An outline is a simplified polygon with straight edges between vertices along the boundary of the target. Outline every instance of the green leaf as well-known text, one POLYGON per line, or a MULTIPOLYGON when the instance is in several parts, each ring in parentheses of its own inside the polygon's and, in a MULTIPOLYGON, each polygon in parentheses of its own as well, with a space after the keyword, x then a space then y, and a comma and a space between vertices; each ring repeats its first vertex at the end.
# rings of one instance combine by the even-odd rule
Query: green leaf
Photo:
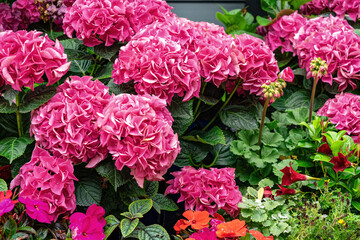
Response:
POLYGON ((93 77, 96 79, 100 80, 104 79, 111 78, 113 69, 113 64, 112 62, 108 62, 106 65, 98 69, 97 74, 93 77))
POLYGON ((91 66, 92 62, 91 60, 72 60, 71 63, 69 70, 70 72, 77 73, 82 73, 85 77, 87 69, 91 66))
POLYGON ((255 171, 251 173, 249 179, 250 180, 248 180, 251 185, 257 185, 260 181, 262 178, 262 177, 259 173, 258 171, 255 171))
POLYGON ((268 132, 264 132, 261 140, 264 145, 269 146, 275 147, 279 147, 280 143, 284 141, 284 138, 281 136, 282 135, 276 132, 274 133, 268 132))
POLYGON ((8 219, 5 223, 3 227, 5 231, 5 233, 7 232, 9 233, 8 236, 12 236, 16 233, 17 229, 17 225, 14 219, 8 219))
POLYGON ((146 194, 150 197, 154 196, 158 191, 159 186, 159 182, 157 181, 146 181, 144 185, 144 187, 146 194))
POLYGON ((271 20, 260 16, 257 16, 256 19, 259 24, 259 25, 264 26, 266 26, 270 24, 271 20))
POLYGON ((25 231, 36 235, 37 233, 32 227, 28 226, 22 226, 18 228, 18 231, 25 231))
POLYGON ((106 59, 110 61, 117 53, 120 49, 120 45, 117 43, 112 44, 114 45, 109 46, 105 46, 105 44, 102 44, 94 46, 94 50, 95 54, 101 57, 102 58, 106 59))
POLYGON ((163 194, 158 193, 151 198, 155 204, 156 203, 159 206, 161 210, 170 211, 177 211, 179 209, 176 203, 172 200, 164 196, 163 194))
POLYGON ((314 161, 318 161, 329 162, 331 159, 329 156, 319 153, 315 155, 314 160, 314 161))
POLYGON ((124 212, 119 215, 121 215, 127 218, 132 219, 133 217, 133 215, 129 212, 124 212))
POLYGON ((139 222, 139 219, 137 218, 131 220, 126 218, 121 220, 121 224, 120 226, 121 232, 124 238, 125 237, 126 237, 132 233, 137 226, 139 222))
POLYGON ((11 240, 18 240, 25 239, 29 239, 29 234, 22 232, 18 232, 13 235, 12 236, 10 239, 11 240))
POLYGON ((290 4, 292 7, 292 9, 297 10, 301 7, 300 6, 308 2, 313 1, 311 0, 291 0, 290 3, 290 4))
POLYGON ((182 136, 191 124, 193 120, 194 117, 192 107, 193 109, 193 100, 187 101, 188 102, 183 102, 176 98, 172 101, 170 106, 168 106, 168 110, 169 110, 174 120, 172 127, 174 131, 175 132, 180 136, 182 136))
POLYGON ((221 144, 225 145, 225 138, 223 133, 219 127, 217 125, 210 130, 206 132, 199 132, 201 133, 194 135, 196 136, 184 136, 182 137, 184 140, 202 143, 207 144, 214 146, 214 145, 221 144))
POLYGON ((115 216, 111 215, 107 215, 109 216, 105 217, 106 223, 104 230, 105 228, 104 234, 105 232, 105 240, 107 239, 116 228, 117 227, 120 225, 120 222, 115 216))
POLYGON ((14 160, 19 157, 24 153, 27 146, 28 145, 34 141, 34 139, 26 136, 23 136, 18 138, 14 137, 11 137, 3 139, 0 142, 0 155, 10 160, 10 164, 14 160))
POLYGON ((298 163, 299 167, 310 168, 308 167, 313 167, 314 165, 313 163, 305 160, 297 160, 296 162, 298 163))
POLYGON ((10 86, 6 85, 4 86, 6 86, 5 91, 2 92, 2 97, 6 100, 7 100, 10 105, 15 105, 14 101, 16 98, 16 97, 19 93, 19 91, 12 89, 10 86))
POLYGON ((139 240, 170 240, 170 238, 168 234, 165 229, 161 226, 156 224, 152 224, 154 225, 147 226, 139 231, 138 236, 139 240))
POLYGON ((245 130, 258 129, 257 120, 253 111, 247 107, 238 105, 231 105, 233 106, 228 106, 223 109, 220 113, 220 118, 223 124, 227 126, 236 130, 245 130))
POLYGON ((139 200, 135 201, 130 204, 129 209, 130 212, 133 216, 136 213, 140 213, 144 215, 146 213, 152 208, 152 200, 150 199, 142 199, 144 200, 139 200))
POLYGON ((175 165, 181 167, 189 165, 191 165, 191 163, 198 163, 200 162, 207 156, 209 149, 206 145, 194 142, 189 142, 180 140, 180 143, 181 151, 174 163, 175 165))
POLYGON ((241 215, 245 218, 247 218, 251 216, 252 214, 253 216, 253 209, 249 209, 243 208, 241 210, 241 215))
POLYGON ((360 211, 360 202, 354 201, 351 202, 351 203, 353 207, 359 211, 360 211))
POLYGON ((267 219, 267 215, 265 210, 263 209, 255 209, 254 208, 253 213, 251 216, 251 220, 255 222, 262 222, 266 220, 267 219))
POLYGON ((238 157, 230 151, 230 142, 234 140, 235 136, 232 132, 224 130, 223 129, 223 133, 225 137, 225 141, 226 145, 220 144, 215 145, 211 150, 210 150, 214 157, 215 163, 214 165, 221 166, 229 166, 235 163, 238 157))
POLYGON ((273 18, 275 17, 278 11, 277 6, 277 0, 261 0, 261 7, 264 11, 268 12, 269 15, 273 18))
POLYGON ((274 209, 279 206, 283 204, 282 203, 277 201, 271 200, 270 201, 266 201, 264 204, 264 206, 265 210, 269 211, 274 209))
POLYGON ((89 206, 95 203, 95 204, 100 205, 101 198, 102 192, 100 180, 99 182, 97 178, 90 177, 92 176, 88 176, 86 177, 80 178, 78 182, 75 182, 75 186, 76 204, 80 206, 89 206))
POLYGON ((24 96, 22 102, 19 107, 20 114, 21 113, 26 113, 31 111, 39 107, 47 102, 55 95, 57 91, 56 87, 52 86, 48 86, 42 85, 35 88, 34 91, 28 91, 24 96))
POLYGON ((286 159, 278 163, 274 164, 273 165, 273 173, 280 178, 285 174, 279 170, 284 169, 285 167, 290 165, 290 162, 292 167, 295 171, 296 171, 298 167, 298 163, 294 160, 293 160, 286 159))
POLYGON ((285 222, 280 222, 276 223, 270 227, 270 231, 274 236, 278 236, 286 230, 286 229, 289 225, 285 222))
POLYGON ((11 106, 8 101, 2 97, 0 95, 0 113, 7 113, 7 114, 16 112, 17 109, 15 104, 11 104, 11 106))
POLYGON ((96 168, 96 170, 101 176, 106 177, 113 186, 116 192, 118 188, 119 187, 123 185, 129 181, 129 180, 125 174, 121 171, 117 170, 117 169, 114 164, 114 162, 107 162, 105 163, 100 163, 96 168))
POLYGON ((259 187, 264 187, 264 188, 268 186, 271 188, 272 186, 273 188, 274 183, 273 181, 267 178, 262 179, 259 183, 258 182, 259 187))
POLYGON ((0 179, 0 192, 4 192, 8 190, 7 183, 4 181, 6 180, 0 179))

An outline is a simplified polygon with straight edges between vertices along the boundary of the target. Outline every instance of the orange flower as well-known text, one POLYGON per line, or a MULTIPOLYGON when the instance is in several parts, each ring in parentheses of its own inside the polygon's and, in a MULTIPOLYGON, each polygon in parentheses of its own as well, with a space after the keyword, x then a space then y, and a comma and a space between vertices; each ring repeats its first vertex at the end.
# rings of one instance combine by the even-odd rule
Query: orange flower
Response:
POLYGON ((216 233, 217 237, 222 238, 227 238, 236 237, 245 236, 247 232, 247 227, 246 229, 245 221, 240 221, 239 219, 235 219, 235 220, 217 225, 217 229, 216 233))
POLYGON ((181 219, 177 221, 174 227, 174 229, 178 234, 181 230, 185 230, 190 224, 185 223, 186 220, 185 219, 181 219))
POLYGON ((191 225, 191 228, 195 230, 199 230, 203 228, 208 228, 209 226, 208 224, 211 219, 209 216, 209 213, 206 211, 195 211, 189 210, 185 212, 182 215, 188 219, 188 221, 184 220, 184 222, 187 226, 191 225))
POLYGON ((254 230, 250 230, 250 234, 254 236, 257 240, 272 240, 274 239, 273 236, 265 237, 261 232, 254 230))

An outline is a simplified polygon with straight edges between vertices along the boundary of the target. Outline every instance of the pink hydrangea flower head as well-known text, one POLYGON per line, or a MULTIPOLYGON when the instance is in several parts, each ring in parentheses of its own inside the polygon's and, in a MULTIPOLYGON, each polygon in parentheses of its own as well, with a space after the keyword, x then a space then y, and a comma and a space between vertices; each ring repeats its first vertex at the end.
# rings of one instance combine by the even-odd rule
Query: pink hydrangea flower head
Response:
POLYGON ((168 5, 166 1, 160 0, 129 0, 129 4, 134 11, 127 15, 127 17, 134 32, 137 33, 139 30, 155 21, 164 22, 171 18, 175 16, 171 11, 172 7, 168 5))
POLYGON ((328 117, 331 123, 333 123, 338 130, 346 130, 349 135, 356 136, 360 134, 360 96, 350 93, 342 93, 337 95, 332 99, 328 99, 323 106, 318 110, 317 115, 324 116, 328 117))
POLYGON ((83 40, 84 45, 91 47, 104 43, 107 47, 111 45, 116 41, 124 42, 128 41, 133 34, 133 31, 127 18, 127 15, 132 14, 134 10, 131 5, 127 0, 122 1, 114 0, 76 0, 71 7, 67 8, 63 22, 63 28, 66 35, 71 38, 74 31, 76 32, 76 37, 81 40, 83 40))
POLYGON ((212 168, 209 170, 201 168, 197 170, 190 166, 185 166, 181 171, 173 172, 172 175, 176 178, 166 182, 170 185, 166 188, 165 194, 173 194, 180 193, 181 196, 177 202, 185 201, 185 209, 195 209, 197 211, 207 211, 211 214, 214 215, 218 209, 223 209, 233 217, 235 218, 239 213, 239 209, 237 205, 242 200, 242 196, 235 182, 235 169, 231 168, 224 168, 220 169, 212 168))
POLYGON ((35 138, 38 144, 47 149, 57 157, 61 157, 70 160, 74 163, 87 162, 87 167, 94 167, 107 156, 107 148, 100 145, 100 134, 96 124, 97 114, 102 112, 104 108, 108 103, 111 97, 107 88, 104 84, 97 80, 93 81, 92 77, 86 76, 82 77, 72 76, 71 79, 67 79, 58 89, 58 93, 48 102, 32 112, 31 121, 30 132, 35 138))
POLYGON ((353 32, 354 30, 346 21, 339 18, 330 16, 331 17, 319 17, 308 20, 306 24, 302 27, 300 29, 293 39, 293 44, 296 54, 299 59, 299 66, 306 69, 308 78, 312 77, 312 72, 310 68, 312 59, 320 58, 328 64, 327 74, 322 77, 321 81, 331 84, 334 79, 339 85, 339 91, 344 91, 349 84, 354 90, 357 84, 352 81, 360 79, 360 56, 354 53, 359 49, 360 37, 353 32), (335 72, 338 76, 333 77, 335 72))
POLYGON ((77 240, 91 240, 95 239, 97 240, 101 240, 105 238, 104 229, 103 229, 106 224, 106 220, 104 219, 105 211, 102 207, 95 204, 92 204, 87 210, 86 214, 78 212, 75 213, 70 216, 70 223, 69 227, 72 232, 72 239, 77 240))
POLYGON ((276 50, 278 47, 282 47, 280 52, 295 52, 292 46, 291 41, 299 29, 306 23, 307 19, 303 17, 296 11, 290 15, 286 15, 281 17, 275 22, 271 25, 266 28, 266 34, 264 40, 269 46, 272 51, 276 50))
POLYGON ((40 21, 40 13, 36 4, 34 0, 16 0, 12 5, 12 14, 17 17, 21 19, 18 30, 19 29, 27 29, 29 24, 35 23, 40 21))
POLYGON ((333 0, 329 1, 329 8, 339 16, 339 17, 344 18, 347 13, 351 19, 356 22, 356 21, 360 16, 360 1, 358 0, 333 0))
POLYGON ((17 200, 13 201, 11 200, 12 192, 13 191, 7 190, 5 194, 5 191, 1 191, 0 194, 0 217, 4 215, 4 214, 9 212, 12 211, 15 205, 18 201, 17 200))
POLYGON ((124 166, 130 167, 132 174, 140 187, 143 187, 144 178, 150 181, 158 181, 163 180, 162 176, 173 163, 180 150, 177 133, 175 135, 171 127, 173 120, 170 113, 167 109, 165 100, 162 100, 155 96, 144 96, 124 94, 120 94, 112 98, 108 105, 105 108, 103 114, 100 114, 97 123, 101 130, 100 135, 100 139, 103 146, 107 146, 115 161, 116 168, 121 171, 124 166))
POLYGON ((263 92, 261 86, 268 81, 273 82, 277 80, 278 76, 279 69, 274 54, 270 49, 265 43, 264 41, 260 39, 247 34, 242 34, 236 36, 233 47, 233 51, 232 56, 234 64, 237 66, 237 76, 243 81, 242 86, 243 90, 250 91, 250 94, 254 94, 258 96, 262 95, 263 92))
POLYGON ((329 0, 313 0, 309 2, 308 2, 301 6, 299 10, 301 14, 310 15, 318 15, 322 13, 324 11, 328 11, 329 3, 328 5, 329 0))
POLYGON ((19 31, 15 32, 9 31, 0 32, 0 77, 4 80, 6 85, 11 85, 13 89, 20 91, 22 87, 28 87, 34 90, 34 83, 41 83, 44 81, 43 76, 45 72, 48 81, 47 85, 51 85, 57 82, 68 70, 70 66, 70 62, 67 62, 67 57, 62 46, 57 39, 55 43, 47 37, 49 36, 40 36, 42 32, 32 31, 28 32, 24 31, 19 31))
POLYGON ((4 31, 9 30, 17 31, 21 20, 19 15, 13 13, 10 7, 7 3, 0 3, 0 31, 4 31))
POLYGON ((183 97, 183 101, 188 101, 194 96, 198 97, 201 85, 201 81, 199 71, 199 64, 196 56, 192 51, 182 48, 180 44, 168 39, 157 37, 145 37, 139 39, 130 41, 126 46, 122 47, 119 54, 119 58, 115 60, 114 67, 112 74, 115 83, 119 84, 128 82, 134 79, 135 85, 135 89, 137 93, 142 95, 147 94, 152 94, 164 99, 170 104, 174 94, 183 97))
POLYGON ((73 173, 74 170, 71 162, 63 159, 51 156, 49 152, 37 146, 36 146, 31 157, 31 161, 25 164, 21 167, 18 175, 13 180, 10 185, 11 189, 19 185, 21 190, 19 194, 19 201, 25 204, 26 210, 29 216, 41 222, 49 223, 53 220, 56 221, 60 214, 72 213, 76 207, 74 180, 77 180, 73 173))

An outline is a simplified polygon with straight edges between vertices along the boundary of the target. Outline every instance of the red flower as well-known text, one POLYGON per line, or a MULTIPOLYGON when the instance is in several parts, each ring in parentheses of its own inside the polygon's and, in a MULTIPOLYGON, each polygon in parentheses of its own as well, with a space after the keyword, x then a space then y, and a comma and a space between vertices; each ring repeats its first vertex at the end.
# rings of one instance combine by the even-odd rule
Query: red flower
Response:
POLYGON ((175 229, 176 233, 178 233, 182 230, 184 230, 190 225, 185 222, 188 222, 184 219, 179 219, 181 220, 178 220, 174 226, 174 231, 175 229))
POLYGON ((335 156, 331 158, 330 163, 332 163, 334 164, 333 169, 336 173, 340 171, 342 171, 342 172, 347 168, 351 166, 352 164, 351 162, 347 160, 347 156, 343 155, 342 153, 338 153, 338 156, 335 156))
POLYGON ((8 180, 6 179, 11 179, 11 165, 7 165, 0 167, 0 178, 3 179, 8 180))
POLYGON ((273 236, 265 237, 261 232, 254 230, 250 230, 250 234, 256 238, 256 240, 272 240, 274 239, 273 236))
POLYGON ((183 221, 184 225, 182 225, 178 226, 182 229, 186 229, 187 226, 191 225, 191 228, 195 230, 199 230, 203 228, 208 228, 209 226, 209 221, 212 219, 209 217, 209 213, 206 211, 198 211, 188 210, 183 213, 183 216, 188 219, 188 221, 186 220, 183 221))
POLYGON ((290 167, 287 166, 281 170, 280 171, 284 173, 284 176, 282 178, 282 186, 289 186, 293 183, 299 181, 303 181, 309 179, 309 177, 305 175, 299 173, 294 170, 293 169, 290 163, 290 167))
POLYGON ((330 148, 328 143, 326 143, 322 144, 318 149, 317 152, 322 153, 326 155, 332 155, 332 150, 330 148))
POLYGON ((264 196, 263 194, 264 198, 271 198, 269 199, 274 200, 274 195, 273 195, 270 187, 268 186, 264 188, 264 196))
POLYGON ((276 185, 278 185, 280 189, 278 191, 277 189, 276 196, 285 195, 294 195, 296 194, 296 190, 294 189, 288 189, 283 187, 278 184, 276 185))

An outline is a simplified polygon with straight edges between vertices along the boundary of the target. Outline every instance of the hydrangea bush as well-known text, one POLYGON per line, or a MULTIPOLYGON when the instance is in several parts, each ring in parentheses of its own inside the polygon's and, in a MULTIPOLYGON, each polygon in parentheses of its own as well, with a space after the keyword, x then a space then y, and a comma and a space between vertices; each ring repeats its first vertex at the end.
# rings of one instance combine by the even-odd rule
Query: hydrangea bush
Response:
POLYGON ((0 239, 88 239, 99 240, 111 238, 132 239, 178 240, 253 239, 257 240, 315 238, 339 236, 340 229, 350 239, 359 239, 360 183, 360 145, 359 100, 358 89, 360 69, 358 25, 360 6, 357 1, 303 1, 261 0, 261 7, 269 16, 255 18, 246 8, 215 13, 222 25, 181 18, 172 12, 172 7, 162 0, 10 0, 0 5, 0 239), (330 225, 332 230, 324 232, 330 225))

